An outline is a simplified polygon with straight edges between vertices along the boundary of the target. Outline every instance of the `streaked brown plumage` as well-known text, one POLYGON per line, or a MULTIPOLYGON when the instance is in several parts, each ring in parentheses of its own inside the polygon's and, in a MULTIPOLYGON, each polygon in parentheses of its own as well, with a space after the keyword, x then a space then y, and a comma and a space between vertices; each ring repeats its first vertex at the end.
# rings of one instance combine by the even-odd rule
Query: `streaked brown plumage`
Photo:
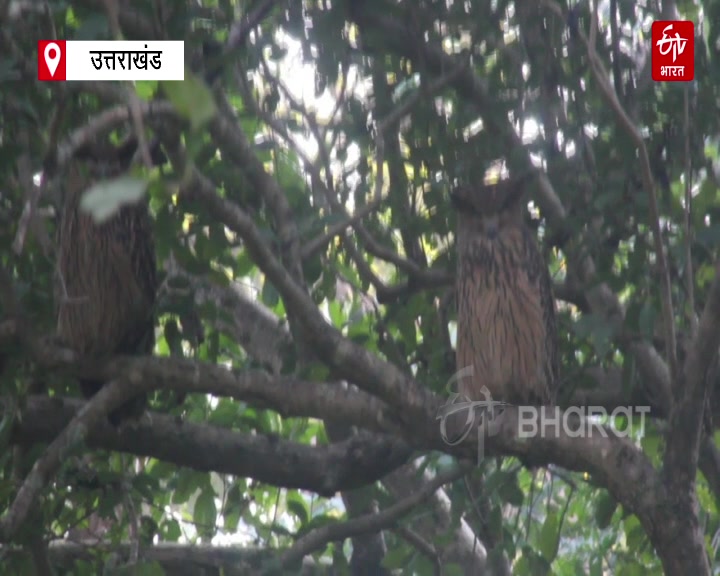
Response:
MULTIPOLYGON (((128 169, 137 145, 133 138, 121 147, 99 146, 80 151, 72 161, 64 182, 63 201, 58 231, 60 290, 57 331, 61 342, 88 357, 100 357, 113 354, 132 355, 151 354, 154 346, 154 308, 157 285, 155 253, 151 222, 146 202, 125 206, 104 223, 96 224, 90 215, 78 209, 83 194, 94 182, 119 176, 128 169)), ((139 417, 145 409, 146 399, 145 395, 133 398, 110 414, 109 419, 115 426, 126 419, 139 417)), ((103 382, 81 379, 80 386, 85 397, 91 397, 103 387, 103 382)))
POLYGON ((487 399, 480 391, 486 386, 493 400, 509 402, 518 405, 554 405, 558 375, 558 359, 555 308, 549 272, 532 233, 524 223, 521 181, 507 180, 492 186, 462 187, 453 192, 452 200, 458 212, 457 248, 458 255, 457 294, 458 310, 456 360, 458 370, 473 366, 473 377, 460 379, 460 392, 473 401, 487 399))

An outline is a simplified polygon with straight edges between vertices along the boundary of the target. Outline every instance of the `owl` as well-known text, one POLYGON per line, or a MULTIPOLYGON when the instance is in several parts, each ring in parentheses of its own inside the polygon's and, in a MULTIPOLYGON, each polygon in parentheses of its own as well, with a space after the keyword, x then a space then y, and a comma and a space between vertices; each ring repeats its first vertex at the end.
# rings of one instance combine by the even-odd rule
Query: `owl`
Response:
MULTIPOLYGON (((84 357, 97 358, 112 355, 150 355, 154 347, 155 301, 157 286, 155 253, 151 219, 145 201, 123 207, 105 222, 98 223, 80 208, 81 195, 96 181, 126 174, 137 147, 137 139, 131 138, 119 148, 105 143, 83 148, 75 156, 64 181, 61 214, 58 230, 58 270, 59 274, 57 332, 60 341, 84 357)), ((142 395, 129 400, 109 415, 110 422, 116 426, 126 420, 138 418, 145 410, 146 397, 142 395)), ((105 385, 101 381, 81 379, 79 383, 83 395, 89 399, 105 385)))
POLYGON ((458 371, 472 366, 472 374, 459 380, 459 392, 471 400, 487 400, 486 388, 492 400, 519 405, 554 405, 559 372, 555 306, 550 275, 533 233, 524 222, 526 207, 522 201, 524 181, 527 177, 502 181, 497 184, 476 187, 460 186, 451 194, 452 202, 457 211, 457 332, 456 361, 458 371))

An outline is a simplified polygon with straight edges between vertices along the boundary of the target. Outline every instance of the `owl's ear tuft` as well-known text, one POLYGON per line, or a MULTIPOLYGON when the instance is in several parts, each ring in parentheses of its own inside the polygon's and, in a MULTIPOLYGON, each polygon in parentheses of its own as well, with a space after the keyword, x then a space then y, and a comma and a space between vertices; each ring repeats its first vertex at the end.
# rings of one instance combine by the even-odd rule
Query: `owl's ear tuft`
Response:
POLYGON ((450 190, 450 195, 451 203, 454 209, 460 212, 473 212, 474 208, 470 198, 472 194, 472 190, 466 185, 459 185, 450 190))
POLYGON ((522 185, 514 184, 516 183, 508 180, 508 186, 504 189, 497 192, 500 199, 500 210, 505 210, 510 208, 520 200, 524 193, 524 189, 522 185))
POLYGON ((539 173, 535 168, 525 171, 518 175, 502 181, 494 185, 494 192, 499 201, 501 211, 509 208, 523 197, 528 185, 534 177, 539 173))

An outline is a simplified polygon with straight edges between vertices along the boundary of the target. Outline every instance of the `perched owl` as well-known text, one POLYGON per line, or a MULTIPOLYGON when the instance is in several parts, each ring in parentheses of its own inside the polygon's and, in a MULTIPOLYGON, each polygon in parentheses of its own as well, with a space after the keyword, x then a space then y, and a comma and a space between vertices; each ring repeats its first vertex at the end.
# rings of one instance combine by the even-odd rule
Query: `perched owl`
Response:
POLYGON ((486 400, 482 387, 487 387, 492 400, 508 402, 517 405, 554 405, 558 372, 555 307, 550 276, 533 234, 524 223, 523 182, 526 178, 502 181, 496 185, 476 187, 460 187, 452 193, 452 200, 457 212, 458 225, 456 243, 458 253, 457 294, 458 312, 456 358, 458 371, 473 366, 473 375, 460 379, 459 392, 472 400, 486 400))
MULTIPOLYGON (((154 310, 157 285, 156 262, 150 215, 145 201, 123 207, 107 221, 98 224, 78 206, 82 195, 96 181, 120 176, 127 171, 137 147, 137 141, 133 137, 118 148, 104 143, 82 149, 75 155, 64 181, 63 202, 58 229, 59 306, 57 331, 61 342, 87 357, 100 357, 112 355, 151 355, 154 345, 154 310)), ((133 398, 109 415, 110 422, 115 426, 127 419, 139 417, 145 409, 146 399, 144 395, 133 398)), ((83 395, 89 398, 99 391, 104 382, 83 379, 79 382, 83 395)), ((154 162, 158 153, 153 150, 154 162)))

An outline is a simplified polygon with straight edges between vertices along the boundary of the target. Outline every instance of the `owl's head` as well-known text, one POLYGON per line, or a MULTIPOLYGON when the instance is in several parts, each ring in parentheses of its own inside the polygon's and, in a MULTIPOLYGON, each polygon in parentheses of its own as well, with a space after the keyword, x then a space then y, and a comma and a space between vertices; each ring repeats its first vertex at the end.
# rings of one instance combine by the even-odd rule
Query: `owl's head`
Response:
MULTIPOLYGON (((84 144, 75 151, 74 158, 84 163, 98 173, 102 178, 126 171, 139 156, 139 143, 137 137, 131 134, 117 145, 113 143, 107 138, 98 138, 84 144)), ((147 142, 153 166, 159 166, 165 164, 168 160, 161 148, 159 140, 155 138, 147 142)))
POLYGON ((481 235, 490 239, 494 239, 504 230, 520 227, 524 226, 524 216, 522 199, 527 175, 519 178, 507 179, 491 185, 471 186, 464 185, 458 187, 451 192, 452 203, 458 214, 458 224, 467 231, 481 235))

